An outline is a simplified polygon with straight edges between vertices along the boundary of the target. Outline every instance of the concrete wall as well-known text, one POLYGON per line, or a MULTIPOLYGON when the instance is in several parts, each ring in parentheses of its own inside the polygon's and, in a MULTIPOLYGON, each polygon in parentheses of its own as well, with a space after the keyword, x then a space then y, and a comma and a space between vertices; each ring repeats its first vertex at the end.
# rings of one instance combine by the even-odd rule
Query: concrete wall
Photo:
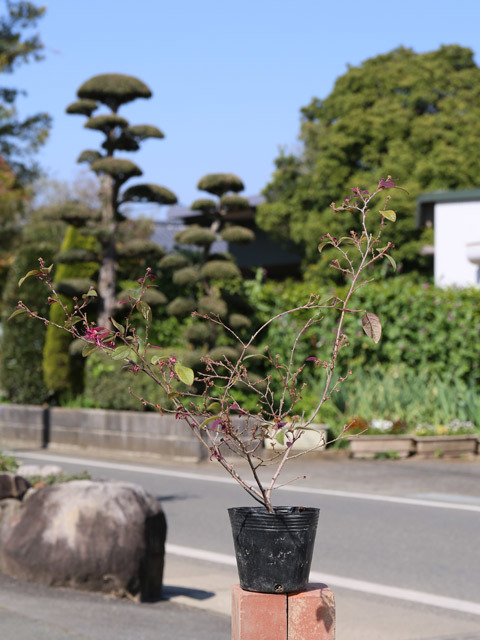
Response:
POLYGON ((157 413, 84 409, 51 408, 46 410, 49 419, 45 425, 45 411, 41 406, 0 405, 0 444, 31 447, 39 447, 47 440, 49 449, 78 450, 97 450, 101 453, 117 452, 156 457, 171 460, 182 460, 197 461, 206 457, 206 451, 184 421, 176 420, 174 416, 162 416, 157 413))
POLYGON ((0 445, 4 442, 8 443, 12 442, 22 446, 31 447, 41 447, 43 439, 45 411, 41 406, 17 405, 0 404, 0 445))
POLYGON ((467 243, 480 242, 480 202, 446 202, 435 204, 434 213, 434 232, 435 240, 434 275, 435 284, 442 287, 453 286, 478 286, 480 282, 480 273, 479 266, 469 261, 467 257, 467 243))

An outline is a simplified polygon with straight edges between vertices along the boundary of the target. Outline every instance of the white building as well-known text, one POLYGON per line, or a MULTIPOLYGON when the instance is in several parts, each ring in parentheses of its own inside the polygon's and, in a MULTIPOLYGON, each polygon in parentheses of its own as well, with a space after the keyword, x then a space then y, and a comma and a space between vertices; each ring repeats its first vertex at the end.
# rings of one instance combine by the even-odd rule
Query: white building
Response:
POLYGON ((435 285, 444 287, 455 286, 480 286, 480 189, 446 192, 433 192, 422 194, 418 197, 417 212, 417 224, 421 226, 433 226, 434 232, 434 279, 435 285))

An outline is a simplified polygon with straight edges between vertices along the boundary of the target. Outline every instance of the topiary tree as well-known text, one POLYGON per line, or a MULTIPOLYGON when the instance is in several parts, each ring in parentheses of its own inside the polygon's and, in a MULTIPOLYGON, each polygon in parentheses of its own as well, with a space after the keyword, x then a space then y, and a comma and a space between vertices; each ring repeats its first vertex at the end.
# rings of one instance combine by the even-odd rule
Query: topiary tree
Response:
MULTIPOLYGON (((177 198, 169 189, 153 184, 136 184, 123 190, 123 185, 132 178, 143 175, 140 168, 129 159, 114 157, 118 151, 134 152, 140 148, 140 143, 150 138, 162 139, 164 135, 159 129, 151 125, 132 125, 117 113, 120 107, 139 98, 150 98, 152 94, 149 88, 140 80, 132 76, 120 74, 102 74, 93 77, 81 85, 77 93, 78 99, 67 107, 67 113, 86 116, 85 128, 100 132, 104 136, 99 150, 86 149, 78 156, 78 162, 86 163, 101 178, 102 188, 101 224, 97 229, 99 245, 100 265, 98 277, 98 325, 111 327, 110 320, 118 308, 117 291, 117 261, 119 257, 120 223, 126 219, 125 204, 151 202, 161 205, 177 203, 177 198), (108 109, 107 113, 91 115, 102 105, 108 109)), ((131 260, 145 255, 146 246, 123 243, 123 251, 131 260)), ((155 253, 153 247, 149 247, 149 254, 155 253)))
MULTIPOLYGON (((238 285, 232 287, 232 283, 241 279, 243 275, 229 253, 217 254, 212 252, 213 243, 220 240, 245 244, 254 240, 255 233, 245 225, 249 216, 241 216, 251 209, 248 200, 237 194, 245 188, 239 177, 229 173, 218 173, 205 175, 198 183, 197 188, 217 197, 194 200, 190 208, 199 213, 194 223, 189 225, 175 236, 178 252, 164 256, 159 265, 171 274, 173 282, 183 293, 171 301, 167 309, 170 314, 180 317, 188 316, 195 310, 202 314, 214 314, 222 318, 227 324, 240 330, 251 326, 249 317, 239 312, 239 308, 248 306, 241 296, 232 296, 232 290, 242 290, 238 285)), ((219 328, 211 323, 205 325, 197 319, 186 327, 185 338, 193 346, 198 360, 201 354, 214 348, 219 338, 219 328)))
MULTIPOLYGON (((73 310, 73 296, 79 297, 95 285, 93 279, 97 273, 99 264, 97 259, 98 243, 95 237, 81 232, 81 227, 70 224, 67 229, 59 252, 55 257, 56 270, 55 275, 55 288, 59 292, 62 302, 69 311, 73 310)), ((75 366, 73 366, 70 350, 72 339, 70 334, 57 328, 53 324, 49 324, 46 331, 43 361, 43 374, 45 383, 51 394, 58 394, 63 391, 78 392, 83 388, 83 368, 81 359, 75 358, 75 366)), ((64 311, 59 304, 52 304, 49 316, 51 322, 62 325, 64 317, 64 311)))

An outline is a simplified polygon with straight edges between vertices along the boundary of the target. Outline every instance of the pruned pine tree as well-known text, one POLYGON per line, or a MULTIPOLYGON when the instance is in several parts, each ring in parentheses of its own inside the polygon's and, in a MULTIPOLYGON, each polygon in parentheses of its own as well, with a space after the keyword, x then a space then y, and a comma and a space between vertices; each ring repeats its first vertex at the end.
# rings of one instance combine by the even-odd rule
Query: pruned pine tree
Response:
MULTIPOLYGON (((248 200, 239 194, 244 188, 242 181, 232 173, 207 174, 199 181, 197 188, 210 194, 216 198, 202 198, 194 201, 190 208, 199 212, 193 222, 175 236, 177 251, 166 256, 159 262, 162 269, 171 273, 173 283, 183 290, 184 294, 172 300, 167 308, 169 314, 184 317, 196 311, 201 314, 212 314, 217 316, 229 326, 238 331, 248 328, 251 322, 248 316, 248 304, 241 294, 241 287, 231 287, 232 281, 242 279, 242 274, 230 253, 213 253, 212 248, 216 241, 223 240, 229 243, 247 244, 254 240, 255 234, 248 226, 248 216, 242 215, 251 210, 248 200)), ((213 359, 220 359, 224 356, 232 360, 237 354, 225 344, 216 348, 216 344, 221 333, 217 325, 194 319, 186 328, 185 337, 192 347, 188 365, 198 366, 200 357, 208 351, 213 359)))
MULTIPOLYGON (((111 319, 117 308, 117 263, 120 222, 126 219, 123 204, 153 202, 161 205, 177 203, 177 198, 169 189, 155 184, 137 184, 124 189, 125 183, 132 178, 143 175, 141 169, 129 159, 116 157, 117 152, 131 152, 139 150, 141 143, 150 138, 162 139, 164 135, 157 127, 150 125, 132 125, 123 117, 118 114, 118 110, 125 104, 140 98, 150 98, 152 94, 149 88, 140 80, 132 76, 120 74, 102 74, 93 77, 80 86, 77 93, 78 99, 67 107, 67 113, 86 116, 85 128, 100 132, 104 137, 99 149, 86 149, 79 155, 78 162, 88 164, 91 170, 100 177, 102 202, 101 213, 101 233, 97 233, 100 246, 100 265, 98 277, 98 326, 111 327, 111 319), (93 115, 102 105, 107 111, 97 115, 93 115)), ((142 251, 142 247, 137 245, 137 253, 142 251)))

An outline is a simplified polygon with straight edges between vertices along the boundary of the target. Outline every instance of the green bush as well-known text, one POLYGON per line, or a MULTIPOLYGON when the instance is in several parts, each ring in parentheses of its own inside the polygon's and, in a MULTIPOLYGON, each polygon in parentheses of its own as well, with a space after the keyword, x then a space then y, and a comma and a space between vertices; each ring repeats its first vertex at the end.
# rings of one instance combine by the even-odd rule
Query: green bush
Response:
MULTIPOLYGON (((474 288, 462 289, 443 289, 427 284, 420 285, 413 283, 406 277, 398 277, 393 279, 374 283, 359 290, 352 301, 353 308, 375 313, 380 317, 384 333, 378 344, 366 338, 361 325, 361 314, 348 314, 345 330, 348 337, 349 347, 340 354, 339 365, 364 371, 381 364, 387 366, 404 363, 414 370, 425 369, 441 377, 452 374, 466 382, 473 380, 478 386, 480 378, 480 290, 474 288)), ((250 286, 250 300, 262 319, 288 308, 294 307, 307 301, 312 288, 310 284, 288 281, 283 283, 268 283, 260 287, 250 286)), ((311 339, 305 352, 321 358, 322 353, 331 343, 339 311, 325 310, 325 317, 310 334, 311 339)), ((284 330, 294 331, 299 325, 299 320, 291 316, 276 323, 272 323, 265 341, 279 349, 286 341, 284 330)), ((325 298, 333 291, 314 291, 325 298)))
POLYGON ((138 411, 152 409, 147 405, 142 403, 141 398, 154 403, 160 403, 165 407, 167 401, 158 385, 146 375, 140 372, 136 374, 126 369, 123 362, 115 361, 104 354, 94 353, 86 358, 85 375, 85 387, 82 397, 77 399, 76 403, 88 408, 97 408, 115 410, 133 410, 138 411))
POLYGON ((3 311, 2 359, 0 368, 2 389, 9 401, 21 404, 42 404, 48 396, 48 390, 43 381, 42 368, 43 351, 45 339, 45 326, 40 322, 33 322, 24 314, 16 316, 7 322, 7 319, 14 309, 19 299, 23 300, 28 306, 43 316, 48 316, 49 308, 47 301, 48 292, 35 277, 27 279, 19 290, 18 282, 28 271, 38 266, 38 257, 42 255, 47 265, 51 264, 53 256, 58 249, 54 236, 48 243, 40 240, 36 243, 27 242, 21 245, 15 255, 14 260, 9 272, 4 292, 3 311))
MULTIPOLYGON (((428 284, 415 284, 405 276, 374 283, 358 290, 351 307, 375 313, 380 317, 384 334, 378 344, 368 339, 362 330, 360 313, 348 315, 345 327, 349 346, 340 352, 337 375, 345 375, 347 367, 354 373, 324 407, 330 412, 329 420, 340 423, 353 415, 361 415, 364 419, 381 418, 406 421, 414 426, 417 422, 446 423, 453 419, 470 420, 480 426, 479 404, 476 400, 480 384, 480 291, 476 289, 441 289, 428 284)), ((299 411, 313 407, 325 378, 323 368, 305 360, 311 355, 323 359, 335 337, 334 331, 339 311, 327 309, 323 320, 304 334, 297 351, 297 365, 307 364, 298 380, 309 384, 309 396, 298 403, 299 411)), ((258 279, 248 283, 249 298, 261 321, 285 309, 305 304, 312 290, 311 284, 292 282, 260 284, 258 279)), ((268 344, 272 355, 279 354, 281 361, 286 362, 290 354, 287 348, 309 311, 295 315, 285 316, 272 323, 261 339, 261 344, 268 344)), ((332 295, 333 291, 315 291, 323 298, 332 295)))

